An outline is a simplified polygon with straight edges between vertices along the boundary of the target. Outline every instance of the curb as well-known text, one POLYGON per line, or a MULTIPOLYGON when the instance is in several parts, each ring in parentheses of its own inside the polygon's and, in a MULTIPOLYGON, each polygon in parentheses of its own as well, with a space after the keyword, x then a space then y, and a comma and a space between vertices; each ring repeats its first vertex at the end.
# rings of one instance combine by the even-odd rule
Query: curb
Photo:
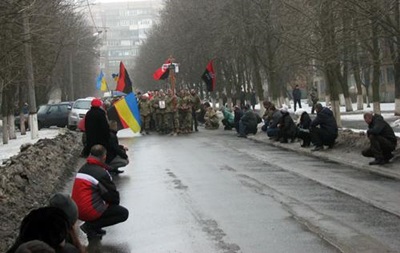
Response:
POLYGON ((389 178, 397 180, 400 180, 400 171, 397 166, 392 163, 382 166, 372 166, 368 165, 368 162, 362 161, 366 159, 359 154, 360 159, 356 160, 355 159, 351 160, 345 159, 340 155, 344 154, 340 152, 335 152, 335 147, 331 150, 327 150, 323 151, 313 152, 309 149, 302 148, 298 145, 296 145, 300 143, 290 143, 282 144, 278 142, 270 141, 267 136, 259 136, 264 133, 259 133, 259 134, 248 136, 248 139, 255 141, 260 142, 287 150, 303 154, 320 159, 337 163, 357 169, 389 178))

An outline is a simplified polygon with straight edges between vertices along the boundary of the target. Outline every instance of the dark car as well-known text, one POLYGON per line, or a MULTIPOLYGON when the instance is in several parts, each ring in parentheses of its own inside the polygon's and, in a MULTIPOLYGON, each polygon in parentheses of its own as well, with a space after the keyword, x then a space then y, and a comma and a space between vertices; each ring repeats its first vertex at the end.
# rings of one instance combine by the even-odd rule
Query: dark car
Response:
POLYGON ((43 105, 39 106, 38 112, 37 113, 38 125, 39 129, 48 127, 52 126, 63 127, 67 126, 68 122, 68 118, 69 112, 71 109, 71 102, 60 102, 62 103, 55 104, 51 104, 43 105))

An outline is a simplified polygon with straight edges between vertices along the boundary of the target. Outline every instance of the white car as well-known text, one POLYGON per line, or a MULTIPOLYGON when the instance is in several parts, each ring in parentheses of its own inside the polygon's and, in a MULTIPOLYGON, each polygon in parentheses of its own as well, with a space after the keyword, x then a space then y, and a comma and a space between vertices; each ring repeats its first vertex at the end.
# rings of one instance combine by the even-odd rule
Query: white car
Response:
POLYGON ((77 99, 73 104, 70 112, 68 118, 68 129, 72 130, 76 129, 80 120, 83 119, 91 107, 91 103, 94 98, 95 97, 89 97, 85 98, 77 99))

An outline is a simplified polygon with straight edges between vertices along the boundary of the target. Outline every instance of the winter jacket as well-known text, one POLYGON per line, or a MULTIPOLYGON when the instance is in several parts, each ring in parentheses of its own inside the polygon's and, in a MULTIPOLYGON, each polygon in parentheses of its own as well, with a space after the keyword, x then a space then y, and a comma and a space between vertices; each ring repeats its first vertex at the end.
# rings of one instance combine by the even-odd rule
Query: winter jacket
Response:
POLYGON ((280 118, 279 125, 280 130, 284 132, 287 135, 294 136, 296 132, 296 128, 297 129, 295 124, 289 113, 290 112, 284 112, 283 114, 282 112, 282 117, 280 118))
POLYGON ((103 146, 109 151, 109 124, 104 110, 98 107, 92 107, 87 113, 85 117, 85 128, 87 145, 86 152, 88 156, 91 148, 91 147, 97 144, 101 144, 103 146))
POLYGON ((396 137, 392 128, 383 118, 382 116, 378 114, 374 114, 372 120, 372 121, 368 126, 367 135, 378 135, 383 137, 387 139, 396 145, 397 143, 397 137, 396 137))
POLYGON ((303 112, 300 117, 300 121, 298 125, 299 128, 304 129, 309 129, 311 124, 311 119, 308 113, 307 112, 303 112))
POLYGON ((329 133, 333 135, 337 136, 338 132, 338 129, 337 124, 332 112, 329 108, 325 107, 319 112, 318 112, 316 117, 311 123, 311 128, 316 127, 319 125, 321 129, 324 129, 329 133))
POLYGON ((270 122, 269 128, 277 128, 278 122, 279 124, 280 119, 282 116, 282 114, 280 110, 275 110, 272 115, 272 118, 270 122))
POLYGON ((257 117, 255 113, 251 110, 247 110, 241 118, 240 120, 247 126, 251 128, 256 127, 258 123, 257 121, 257 117))
POLYGON ((227 109, 229 108, 223 107, 222 110, 223 115, 224 119, 226 119, 229 124, 232 125, 234 124, 234 114, 227 109))
POLYGON ((123 146, 119 145, 119 143, 116 131, 110 130, 110 136, 109 143, 110 147, 108 151, 107 149, 107 154, 106 163, 109 164, 117 155, 124 159, 127 159, 128 157, 125 150, 123 146))
POLYGON ((76 175, 72 191, 72 198, 78 206, 79 219, 83 221, 92 221, 98 219, 108 207, 110 204, 119 204, 120 200, 119 194, 114 183, 113 183, 111 175, 107 172, 107 165, 101 162, 97 157, 89 156, 86 164, 82 166, 76 175))
POLYGON ((301 98, 301 90, 297 88, 295 88, 295 90, 294 88, 292 92, 293 98, 293 100, 300 100, 301 98))

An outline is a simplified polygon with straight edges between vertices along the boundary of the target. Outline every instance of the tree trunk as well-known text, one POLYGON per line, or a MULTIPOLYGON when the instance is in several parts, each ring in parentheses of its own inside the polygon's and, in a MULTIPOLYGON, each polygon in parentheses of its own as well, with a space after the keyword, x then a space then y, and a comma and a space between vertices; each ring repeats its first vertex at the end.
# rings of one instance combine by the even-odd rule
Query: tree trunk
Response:
POLYGON ((38 139, 38 127, 36 107, 36 102, 35 91, 34 80, 33 63, 32 58, 31 39, 29 19, 25 9, 22 13, 23 17, 24 39, 25 61, 25 65, 27 73, 27 79, 29 99, 29 123, 31 131, 31 139, 38 139))
POLYGON ((396 0, 394 4, 395 6, 394 10, 395 16, 395 22, 397 30, 396 43, 397 41, 396 48, 396 56, 394 60, 394 72, 395 92, 395 104, 394 113, 396 116, 400 116, 400 34, 398 29, 400 29, 400 0, 396 0))

